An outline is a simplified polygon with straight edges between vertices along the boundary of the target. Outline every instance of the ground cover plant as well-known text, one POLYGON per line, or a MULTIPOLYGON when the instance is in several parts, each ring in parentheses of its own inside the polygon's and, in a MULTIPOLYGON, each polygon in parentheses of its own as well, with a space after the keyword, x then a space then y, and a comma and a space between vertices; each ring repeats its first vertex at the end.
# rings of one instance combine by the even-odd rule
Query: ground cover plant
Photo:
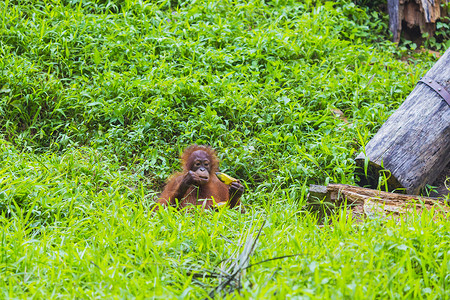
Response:
POLYGON ((214 270, 235 253, 248 235, 263 227, 249 264, 285 255, 297 255, 249 267, 242 276, 242 288, 216 297, 269 298, 449 298, 449 224, 444 218, 428 214, 410 216, 399 224, 376 218, 359 225, 347 218, 332 217, 328 225, 319 229, 316 218, 303 209, 309 184, 353 183, 354 157, 437 59, 427 52, 409 52, 388 42, 385 16, 347 1, 239 1, 37 0, 0 1, 0 292, 3 298, 205 298, 219 283, 217 278, 194 276, 214 270), (228 209, 215 213, 197 211, 182 215, 169 210, 151 214, 151 208, 166 179, 179 166, 178 155, 188 144, 209 144, 218 150, 222 171, 240 179, 247 189, 242 198, 248 211, 245 215, 228 209))

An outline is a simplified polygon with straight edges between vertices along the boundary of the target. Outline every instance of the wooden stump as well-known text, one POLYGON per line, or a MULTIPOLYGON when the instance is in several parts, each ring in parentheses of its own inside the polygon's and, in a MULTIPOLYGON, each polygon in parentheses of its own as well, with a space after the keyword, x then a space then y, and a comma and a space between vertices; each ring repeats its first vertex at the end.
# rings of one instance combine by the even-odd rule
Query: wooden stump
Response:
POLYGON ((393 35, 393 42, 399 42, 400 38, 400 34, 404 24, 409 28, 418 27, 421 35, 423 33, 428 33, 429 37, 433 36, 436 29, 435 23, 439 18, 447 15, 447 12, 443 9, 441 9, 441 3, 449 1, 447 0, 387 0, 389 17, 389 28, 393 35))
MULTIPOLYGON (((380 175, 385 175, 387 179, 387 184, 390 190, 400 189, 409 194, 418 194, 426 184, 432 184, 450 162, 450 106, 438 92, 438 88, 433 89, 425 83, 419 82, 404 102, 390 117, 366 146, 363 152, 358 155, 356 159, 358 177, 356 181, 359 185, 375 188, 379 185, 380 175)), ((450 49, 448 49, 435 65, 427 72, 426 77, 441 86, 441 93, 446 91, 450 92, 450 49)))

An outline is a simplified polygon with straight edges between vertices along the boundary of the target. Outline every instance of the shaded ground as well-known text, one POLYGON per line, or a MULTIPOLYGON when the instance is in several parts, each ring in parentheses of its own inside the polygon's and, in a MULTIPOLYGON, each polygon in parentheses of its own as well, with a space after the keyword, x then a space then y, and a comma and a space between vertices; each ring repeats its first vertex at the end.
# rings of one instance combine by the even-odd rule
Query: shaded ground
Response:
POLYGON ((437 193, 432 193, 431 196, 442 196, 449 195, 450 193, 449 188, 448 190, 445 184, 447 180, 447 186, 449 186, 450 184, 450 180, 446 179, 450 177, 450 162, 440 175, 435 181, 432 185, 433 186, 437 187, 436 189, 437 193))

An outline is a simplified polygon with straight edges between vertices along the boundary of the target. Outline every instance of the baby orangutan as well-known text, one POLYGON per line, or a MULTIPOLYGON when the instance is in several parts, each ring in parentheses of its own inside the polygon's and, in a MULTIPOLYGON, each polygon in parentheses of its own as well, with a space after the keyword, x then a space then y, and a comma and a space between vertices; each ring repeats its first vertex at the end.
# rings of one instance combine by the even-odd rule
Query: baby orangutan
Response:
POLYGON ((208 146, 203 146, 193 145, 184 150, 181 159, 183 166, 183 172, 175 174, 171 177, 159 198, 158 202, 163 206, 176 206, 180 209, 190 205, 201 205, 207 209, 217 204, 222 205, 227 204, 231 209, 240 204, 240 198, 244 191, 244 186, 238 181, 233 182, 229 185, 225 184, 218 179, 215 174, 218 170, 218 159, 213 149, 208 146))

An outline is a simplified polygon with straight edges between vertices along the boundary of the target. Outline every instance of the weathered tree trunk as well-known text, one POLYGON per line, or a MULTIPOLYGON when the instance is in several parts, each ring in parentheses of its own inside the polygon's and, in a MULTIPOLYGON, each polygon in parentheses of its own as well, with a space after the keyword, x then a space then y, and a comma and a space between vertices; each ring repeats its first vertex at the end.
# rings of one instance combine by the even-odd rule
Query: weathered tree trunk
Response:
POLYGON ((447 4, 448 0, 387 0, 389 17, 389 28, 393 35, 393 41, 397 43, 400 39, 400 34, 402 30, 402 21, 405 21, 405 25, 410 28, 417 26, 420 28, 420 33, 428 33, 430 37, 433 36, 436 29, 435 26, 436 21, 442 16, 446 16, 446 11, 441 10, 441 3, 446 2, 447 4))
POLYGON ((380 173, 386 176, 389 190, 402 189, 409 194, 418 194, 426 184, 432 184, 450 162, 450 99, 444 100, 445 96, 449 97, 450 85, 450 49, 448 49, 435 65, 426 73, 426 83, 419 82, 404 102, 390 117, 366 146, 364 151, 356 158, 358 182, 359 186, 368 186, 372 188, 377 188, 380 178, 380 173), (428 84, 435 86, 433 90, 428 84), (440 88, 435 85, 440 84, 440 88))
POLYGON ((414 195, 403 195, 347 185, 339 184, 330 184, 326 186, 311 185, 309 191, 307 202, 307 206, 310 210, 319 212, 321 215, 328 214, 335 209, 340 208, 345 204, 347 209, 352 212, 353 216, 358 219, 363 219, 372 215, 395 216, 413 212, 420 213, 425 209, 430 211, 433 207, 435 212, 442 213, 448 213, 450 210, 446 203, 435 198, 412 196, 414 195))

